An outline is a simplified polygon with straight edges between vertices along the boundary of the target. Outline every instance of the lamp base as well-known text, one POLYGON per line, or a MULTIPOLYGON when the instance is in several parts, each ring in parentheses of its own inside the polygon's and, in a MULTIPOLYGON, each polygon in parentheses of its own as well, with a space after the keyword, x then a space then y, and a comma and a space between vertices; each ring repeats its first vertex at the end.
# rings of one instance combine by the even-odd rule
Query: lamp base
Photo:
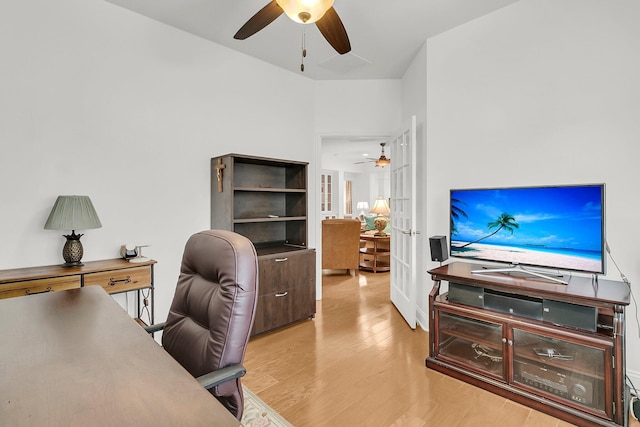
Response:
POLYGON ((380 215, 378 215, 374 220, 374 226, 377 230, 376 235, 386 235, 386 234, 383 230, 386 228, 387 224, 387 220, 384 216, 380 215))
POLYGON ((61 267, 66 268, 75 267, 79 267, 84 265, 85 264, 79 261, 77 262, 72 262, 70 263, 66 262, 62 264, 61 263, 61 267))
POLYGON ((63 258, 65 262, 61 267, 76 267, 84 265, 81 261, 83 254, 83 247, 80 241, 80 237, 84 234, 76 234, 73 229, 71 235, 63 235, 67 239, 63 248, 63 258))

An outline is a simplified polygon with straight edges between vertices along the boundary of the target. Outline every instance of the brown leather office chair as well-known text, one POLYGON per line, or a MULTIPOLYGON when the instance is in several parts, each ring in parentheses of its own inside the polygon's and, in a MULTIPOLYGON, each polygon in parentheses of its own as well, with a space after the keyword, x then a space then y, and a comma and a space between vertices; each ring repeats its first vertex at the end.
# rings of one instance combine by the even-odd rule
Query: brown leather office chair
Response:
POLYGON ((361 224, 359 220, 351 219, 326 219, 322 221, 322 269, 340 269, 353 270, 356 277, 359 271, 359 262, 360 236, 361 224))
POLYGON ((250 240, 231 231, 209 230, 192 235, 186 244, 175 293, 166 322, 147 328, 150 333, 163 329, 162 344, 168 353, 195 377, 238 419, 242 418, 244 399, 240 379, 246 372, 242 364, 254 318, 258 292, 258 271, 256 250, 250 240))

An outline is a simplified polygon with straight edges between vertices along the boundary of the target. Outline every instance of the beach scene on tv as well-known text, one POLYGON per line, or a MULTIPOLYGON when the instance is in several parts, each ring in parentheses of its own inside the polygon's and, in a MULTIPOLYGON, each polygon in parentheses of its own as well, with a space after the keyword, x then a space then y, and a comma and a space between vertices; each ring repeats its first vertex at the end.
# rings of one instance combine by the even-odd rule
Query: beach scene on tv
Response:
POLYGON ((603 187, 599 185, 585 186, 451 190, 450 216, 451 256, 499 262, 513 265, 517 264, 595 273, 603 273, 603 187))

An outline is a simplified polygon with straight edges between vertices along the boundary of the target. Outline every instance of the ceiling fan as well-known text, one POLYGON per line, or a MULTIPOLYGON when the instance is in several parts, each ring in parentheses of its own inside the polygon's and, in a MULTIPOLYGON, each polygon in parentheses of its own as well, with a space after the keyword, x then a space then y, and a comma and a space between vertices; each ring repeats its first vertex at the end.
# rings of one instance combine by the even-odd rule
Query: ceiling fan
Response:
POLYGON ((363 161, 353 163, 356 164, 360 164, 370 162, 375 162, 375 166, 384 168, 384 167, 389 165, 391 161, 391 159, 386 157, 384 152, 384 148, 386 144, 386 143, 382 142, 384 143, 380 143, 381 149, 381 155, 378 159, 372 158, 368 158, 363 161))
POLYGON ((317 28, 333 48, 340 54, 345 54, 351 50, 349 39, 344 26, 333 6, 334 0, 272 0, 248 20, 238 31, 234 36, 235 39, 243 40, 251 36, 264 28, 285 12, 294 22, 306 24, 316 23, 317 28))

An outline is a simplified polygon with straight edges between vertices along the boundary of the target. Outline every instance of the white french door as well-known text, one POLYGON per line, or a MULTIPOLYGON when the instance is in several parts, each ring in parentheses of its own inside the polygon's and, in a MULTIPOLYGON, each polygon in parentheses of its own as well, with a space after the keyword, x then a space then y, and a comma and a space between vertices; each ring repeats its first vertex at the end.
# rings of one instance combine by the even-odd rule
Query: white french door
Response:
POLYGON ((412 116, 410 120, 404 124, 402 130, 395 135, 390 144, 391 172, 391 262, 390 285, 390 299, 405 319, 411 328, 415 329, 416 325, 417 301, 416 244, 416 175, 415 161, 416 155, 416 117, 412 116))

